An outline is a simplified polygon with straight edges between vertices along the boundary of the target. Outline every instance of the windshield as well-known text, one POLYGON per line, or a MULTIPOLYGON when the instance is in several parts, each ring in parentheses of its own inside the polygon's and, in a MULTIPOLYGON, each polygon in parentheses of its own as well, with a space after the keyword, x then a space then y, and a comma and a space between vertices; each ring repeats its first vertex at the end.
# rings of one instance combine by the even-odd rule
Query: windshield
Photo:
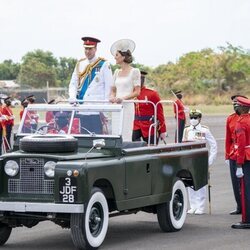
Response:
POLYGON ((83 136, 89 135, 114 136, 120 136, 122 129, 122 109, 120 105, 107 104, 103 105, 98 104, 92 105, 84 105, 74 106, 63 104, 53 104, 49 105, 45 104, 31 104, 25 110, 18 131, 19 134, 67 134, 83 136))

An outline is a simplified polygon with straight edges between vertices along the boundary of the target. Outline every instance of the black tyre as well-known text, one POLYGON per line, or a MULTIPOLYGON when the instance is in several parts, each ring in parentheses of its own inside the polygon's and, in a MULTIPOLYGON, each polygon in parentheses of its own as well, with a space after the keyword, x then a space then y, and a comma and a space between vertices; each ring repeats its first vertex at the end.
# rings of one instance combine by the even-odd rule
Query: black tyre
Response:
POLYGON ((1 223, 0 224, 0 246, 5 244, 9 238, 10 234, 11 234, 12 228, 5 224, 1 223))
POLYGON ((78 146, 78 140, 75 138, 69 135, 32 135, 21 138, 19 144, 19 148, 24 151, 27 152, 48 153, 57 153, 70 152, 74 152, 77 150, 78 146))
POLYGON ((70 228, 71 226, 71 237, 74 244, 78 249, 97 249, 101 245, 105 238, 107 232, 108 226, 109 213, 108 206, 105 196, 99 188, 94 188, 92 191, 91 197, 86 206, 85 213, 83 214, 72 214, 71 217, 70 228))
POLYGON ((172 232, 179 231, 182 227, 185 221, 187 212, 187 192, 184 184, 181 180, 177 180, 173 186, 172 195, 171 201, 158 205, 157 206, 157 216, 160 227, 164 232, 172 232))

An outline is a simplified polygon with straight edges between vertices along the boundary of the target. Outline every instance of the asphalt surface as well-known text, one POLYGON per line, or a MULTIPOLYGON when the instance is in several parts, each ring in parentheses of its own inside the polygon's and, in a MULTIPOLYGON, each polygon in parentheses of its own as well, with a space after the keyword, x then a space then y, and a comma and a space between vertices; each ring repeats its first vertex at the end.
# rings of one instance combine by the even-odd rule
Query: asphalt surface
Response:
MULTIPOLYGON (((235 204, 232 191, 229 170, 224 161, 224 147, 225 121, 226 117, 218 116, 210 116, 203 119, 203 124, 208 125, 218 143, 218 153, 216 161, 212 168, 211 174, 212 214, 208 215, 208 207, 205 215, 188 215, 185 223, 181 231, 173 233, 163 233, 160 229, 158 224, 156 215, 144 213, 115 217, 110 219, 108 232, 105 240, 100 249, 105 250, 126 250, 130 249, 137 250, 164 250, 162 249, 175 250, 197 250, 233 250, 238 249, 245 250, 250 249, 250 230, 231 229, 231 224, 241 221, 241 215, 229 215, 230 211, 235 209, 235 204)), ((74 249, 70 234, 70 230, 62 229, 50 222, 43 222, 31 229, 25 228, 17 228, 13 230, 9 240, 4 247, 4 249, 23 249, 27 250, 40 249, 59 249, 63 250, 70 249, 74 249)), ((174 125, 169 121, 169 128, 174 125)), ((173 138, 171 131, 169 141, 173 138)))

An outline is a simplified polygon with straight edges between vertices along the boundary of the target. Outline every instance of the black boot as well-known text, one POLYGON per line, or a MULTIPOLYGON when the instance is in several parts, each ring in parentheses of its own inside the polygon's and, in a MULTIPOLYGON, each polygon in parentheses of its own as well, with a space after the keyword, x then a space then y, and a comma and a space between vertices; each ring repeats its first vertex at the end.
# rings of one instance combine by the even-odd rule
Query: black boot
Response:
POLYGON ((250 223, 247 223, 239 222, 234 224, 231 226, 233 229, 250 229, 250 223))

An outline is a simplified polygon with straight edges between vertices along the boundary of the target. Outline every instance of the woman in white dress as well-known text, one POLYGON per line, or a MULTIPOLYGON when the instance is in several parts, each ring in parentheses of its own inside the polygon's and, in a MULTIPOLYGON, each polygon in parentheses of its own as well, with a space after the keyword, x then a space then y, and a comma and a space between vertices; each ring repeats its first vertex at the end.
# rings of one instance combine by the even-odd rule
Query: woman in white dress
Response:
MULTIPOLYGON (((111 88, 110 99, 111 103, 121 103, 125 100, 132 100, 136 98, 140 93, 140 80, 141 78, 140 73, 140 69, 134 68, 130 65, 133 60, 132 53, 135 48, 135 44, 132 40, 128 39, 122 39, 115 42, 111 47, 111 54, 115 57, 116 63, 121 67, 114 72, 113 83, 111 88)), ((123 141, 132 141, 132 136, 134 116, 134 103, 124 103, 124 114, 122 135, 123 141)))

